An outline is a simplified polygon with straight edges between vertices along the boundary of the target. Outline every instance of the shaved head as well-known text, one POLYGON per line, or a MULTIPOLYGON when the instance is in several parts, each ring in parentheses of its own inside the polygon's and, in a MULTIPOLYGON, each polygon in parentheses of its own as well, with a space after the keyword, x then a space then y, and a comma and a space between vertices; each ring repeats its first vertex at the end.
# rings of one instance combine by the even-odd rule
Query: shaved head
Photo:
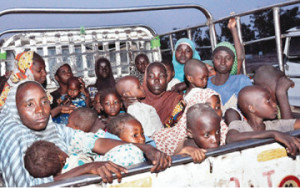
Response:
POLYGON ((184 67, 184 71, 186 76, 188 75, 190 76, 194 76, 194 75, 199 73, 200 71, 205 72, 208 74, 208 70, 205 64, 202 62, 196 59, 191 59, 189 60, 188 60, 184 67))
POLYGON ((117 82, 115 88, 116 86, 116 89, 118 93, 118 94, 122 96, 125 93, 131 90, 132 88, 132 87, 136 86, 137 83, 139 83, 139 81, 137 77, 133 76, 127 76, 120 78, 117 82))

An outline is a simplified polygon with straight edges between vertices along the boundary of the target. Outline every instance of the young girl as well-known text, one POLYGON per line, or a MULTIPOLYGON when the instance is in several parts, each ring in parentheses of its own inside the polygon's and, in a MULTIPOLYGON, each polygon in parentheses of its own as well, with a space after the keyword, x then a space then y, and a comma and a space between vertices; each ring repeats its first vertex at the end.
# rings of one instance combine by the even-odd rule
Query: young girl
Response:
POLYGON ((101 118, 101 119, 105 125, 107 125, 110 119, 113 117, 117 116, 120 112, 122 105, 121 98, 114 88, 109 88, 111 89, 103 90, 100 95, 100 100, 102 108, 103 114, 104 112, 104 117, 101 118))
POLYGON ((145 54, 140 54, 136 56, 135 61, 135 65, 138 72, 134 75, 139 79, 140 83, 143 83, 144 76, 145 70, 149 63, 150 63, 149 60, 148 56, 145 54))
POLYGON ((167 72, 167 80, 168 84, 167 87, 167 91, 169 91, 173 88, 172 87, 179 83, 181 82, 176 78, 174 78, 175 74, 174 66, 173 66, 172 62, 165 60, 164 59, 161 63, 165 65, 167 72))
POLYGON ((158 62, 150 63, 146 69, 144 81, 144 87, 146 98, 141 101, 155 108, 164 126, 168 128, 175 126, 180 119, 184 110, 185 105, 182 96, 176 92, 166 91, 167 83, 167 74, 166 69, 164 65, 158 62))
POLYGON ((17 64, 4 85, 3 89, 0 96, 0 111, 5 102, 10 89, 23 80, 34 80, 40 83, 40 84, 44 84, 46 80, 46 76, 45 63, 42 57, 33 51, 26 51, 21 53, 16 56, 17 64))
POLYGON ((108 59, 102 57, 98 59, 97 59, 95 63, 95 72, 97 79, 95 84, 93 85, 88 86, 88 88, 87 88, 91 98, 91 101, 93 101, 95 96, 97 92, 102 90, 104 89, 111 88, 115 86, 115 79, 114 79, 112 70, 111 65, 108 59))

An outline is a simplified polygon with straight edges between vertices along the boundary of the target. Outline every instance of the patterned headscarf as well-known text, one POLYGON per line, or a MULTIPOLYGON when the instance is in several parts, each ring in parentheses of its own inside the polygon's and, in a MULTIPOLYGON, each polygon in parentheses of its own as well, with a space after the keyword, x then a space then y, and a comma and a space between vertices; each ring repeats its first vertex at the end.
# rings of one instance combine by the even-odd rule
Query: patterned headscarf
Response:
POLYGON ((187 134, 186 127, 187 127, 186 122, 186 114, 188 109, 195 104, 201 103, 205 103, 211 96, 216 95, 220 97, 218 93, 217 92, 213 90, 208 88, 204 89, 200 88, 195 88, 190 91, 189 96, 187 102, 186 100, 187 105, 182 117, 177 124, 177 125, 171 128, 164 128, 157 131, 152 135, 152 137, 156 144, 157 148, 158 149, 163 152, 167 153, 169 155, 173 155, 180 142, 181 142, 186 138, 187 134))
POLYGON ((237 66, 238 62, 237 61, 237 57, 235 48, 231 43, 224 41, 225 42, 221 42, 217 44, 215 49, 214 52, 219 49, 216 48, 221 47, 225 47, 231 51, 234 54, 235 58, 234 56, 234 61, 230 74, 232 75, 236 75, 237 73, 237 66))
POLYGON ((22 53, 21 53, 16 56, 16 63, 14 69, 12 73, 5 84, 1 94, 0 97, 0 109, 4 104, 6 100, 8 94, 11 88, 18 84, 20 81, 25 80, 34 80, 34 77, 32 72, 33 60, 34 52, 32 51, 27 51, 22 53))
POLYGON ((175 51, 173 53, 172 60, 173 58, 172 62, 174 66, 175 74, 174 78, 176 78, 182 82, 184 81, 184 64, 179 63, 176 59, 175 53, 176 55, 176 49, 177 49, 179 45, 184 44, 188 45, 192 50, 193 52, 193 59, 201 60, 201 59, 197 51, 196 52, 195 44, 194 42, 187 38, 183 38, 179 40, 178 40, 175 46, 175 51))

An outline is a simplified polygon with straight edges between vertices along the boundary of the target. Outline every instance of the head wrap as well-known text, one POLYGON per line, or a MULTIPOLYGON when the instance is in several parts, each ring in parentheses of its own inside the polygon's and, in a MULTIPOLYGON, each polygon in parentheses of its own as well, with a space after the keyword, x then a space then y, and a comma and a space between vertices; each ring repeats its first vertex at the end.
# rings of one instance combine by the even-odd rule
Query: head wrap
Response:
POLYGON ((205 60, 201 62, 205 62, 204 63, 211 66, 214 67, 213 61, 211 60, 205 60))
POLYGON ((229 54, 234 55, 234 61, 230 74, 233 75, 237 74, 237 63, 238 65, 236 51, 234 46, 230 43, 225 41, 225 42, 218 43, 216 46, 215 50, 213 52, 214 55, 217 51, 222 50, 224 50, 228 52, 229 54))
POLYGON ((193 59, 201 60, 201 59, 197 51, 196 52, 195 44, 194 42, 187 38, 183 38, 179 40, 178 40, 175 46, 175 51, 173 53, 172 62, 174 66, 175 74, 174 78, 176 78, 180 80, 182 83, 184 80, 184 64, 179 63, 176 59, 175 53, 176 55, 176 49, 177 49, 179 45, 184 44, 188 45, 192 50, 193 52, 193 59))
POLYGON ((34 80, 34 77, 32 72, 33 60, 34 52, 32 51, 27 51, 21 53, 16 56, 16 62, 12 73, 5 84, 1 94, 0 97, 0 109, 4 104, 6 100, 8 94, 11 88, 13 87, 21 81, 24 80, 34 80))
POLYGON ((55 82, 58 87, 59 85, 59 84, 55 78, 55 76, 59 68, 65 65, 69 65, 71 69, 71 66, 66 62, 62 62, 55 64, 52 68, 50 74, 51 79, 55 82))

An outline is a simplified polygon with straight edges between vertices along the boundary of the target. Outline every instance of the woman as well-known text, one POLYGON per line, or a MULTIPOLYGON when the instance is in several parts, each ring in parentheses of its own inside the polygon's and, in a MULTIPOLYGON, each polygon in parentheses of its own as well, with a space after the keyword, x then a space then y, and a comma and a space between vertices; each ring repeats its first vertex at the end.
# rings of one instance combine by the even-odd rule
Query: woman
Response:
POLYGON ((42 57, 33 51, 26 51, 22 53, 21 53, 16 56, 16 60, 17 62, 15 67, 5 84, 0 96, 0 109, 1 111, 1 107, 5 104, 6 98, 11 88, 23 80, 34 80, 40 83, 40 84, 44 84, 46 80, 46 76, 45 63, 42 57))
MULTIPOLYGON (((71 171, 58 177, 36 178, 31 177, 24 167, 24 163, 23 156, 29 146, 35 141, 40 140, 44 140, 55 143, 60 149, 67 153, 71 148, 79 153, 94 152, 100 154, 104 154, 113 148, 125 143, 124 142, 101 138, 91 133, 84 133, 81 131, 76 131, 63 125, 53 123, 50 117, 50 105, 46 93, 43 88, 39 83, 32 81, 25 81, 12 88, 3 107, 0 116, 0 123, 1 127, 0 132, 0 170, 3 174, 3 176, 6 186, 31 186, 71 177, 81 173, 77 171, 71 171), (73 146, 80 138, 86 141, 78 143, 81 147, 73 146)), ((152 168, 152 172, 161 170, 167 167, 170 163, 170 158, 152 147, 144 144, 134 144, 139 148, 145 152, 146 157, 154 163, 154 167, 152 168)), ((112 173, 116 173, 118 178, 121 179, 121 171, 125 173, 124 169, 108 162, 104 162, 95 167, 92 165, 88 168, 90 172, 101 175, 103 182, 112 182, 112 173)))

